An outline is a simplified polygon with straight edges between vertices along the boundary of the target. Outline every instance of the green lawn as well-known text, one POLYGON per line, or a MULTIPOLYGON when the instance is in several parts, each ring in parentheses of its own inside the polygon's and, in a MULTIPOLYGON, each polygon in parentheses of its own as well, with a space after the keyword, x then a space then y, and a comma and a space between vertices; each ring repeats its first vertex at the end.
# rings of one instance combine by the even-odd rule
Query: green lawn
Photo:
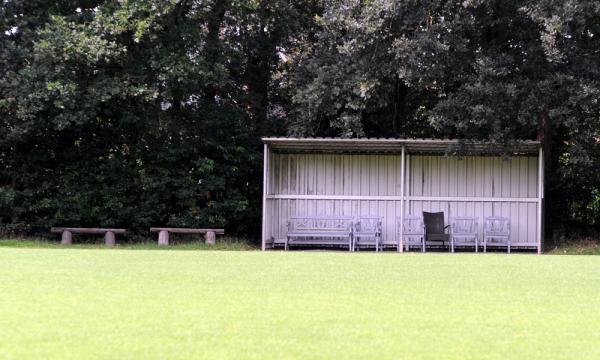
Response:
POLYGON ((553 256, 490 254, 427 254, 304 252, 210 251, 24 248, 0 247, 0 359, 104 359, 127 358, 147 359, 252 358, 357 358, 390 359, 411 358, 497 359, 600 358, 600 256, 553 256))
MULTIPOLYGON (((156 240, 151 240, 141 243, 121 243, 117 242, 113 249, 142 250, 259 250, 256 246, 251 245, 247 242, 240 239, 227 237, 218 237, 216 244, 208 245, 199 241, 181 241, 170 239, 171 246, 159 246, 156 240)), ((101 237, 95 243, 85 243, 75 242, 70 245, 62 245, 59 240, 50 241, 46 239, 29 238, 23 239, 0 239, 0 247, 21 248, 52 249, 107 249, 101 237)))

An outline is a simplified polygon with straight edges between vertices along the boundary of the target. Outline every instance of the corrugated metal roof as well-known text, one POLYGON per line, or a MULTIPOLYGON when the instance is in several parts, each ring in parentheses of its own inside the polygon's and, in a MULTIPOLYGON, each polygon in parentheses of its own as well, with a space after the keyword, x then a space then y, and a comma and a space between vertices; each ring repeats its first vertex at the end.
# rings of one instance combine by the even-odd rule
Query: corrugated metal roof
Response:
MULTIPOLYGON (((408 153, 445 153, 457 151, 464 154, 494 154, 502 152, 502 145, 490 142, 447 139, 411 139, 389 138, 317 138, 279 137, 267 137, 262 139, 264 143, 269 145, 272 150, 278 152, 307 152, 368 153, 399 153, 403 145, 408 153)), ((510 152, 514 154, 537 154, 540 146, 540 141, 527 140, 516 142, 510 146, 510 152)))

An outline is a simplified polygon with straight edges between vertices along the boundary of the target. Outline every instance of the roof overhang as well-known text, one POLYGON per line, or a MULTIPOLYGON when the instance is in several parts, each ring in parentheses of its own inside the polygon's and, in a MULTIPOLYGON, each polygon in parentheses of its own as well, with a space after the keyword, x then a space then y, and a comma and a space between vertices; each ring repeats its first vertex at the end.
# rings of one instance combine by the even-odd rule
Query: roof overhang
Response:
POLYGON ((525 154, 538 154, 541 142, 532 140, 518 141, 508 144, 501 144, 490 142, 447 139, 409 139, 387 138, 311 138, 277 137, 269 137, 261 139, 275 152, 296 153, 400 153, 403 146, 408 153, 430 153, 466 155, 485 154, 505 154, 509 153, 514 155, 525 154))

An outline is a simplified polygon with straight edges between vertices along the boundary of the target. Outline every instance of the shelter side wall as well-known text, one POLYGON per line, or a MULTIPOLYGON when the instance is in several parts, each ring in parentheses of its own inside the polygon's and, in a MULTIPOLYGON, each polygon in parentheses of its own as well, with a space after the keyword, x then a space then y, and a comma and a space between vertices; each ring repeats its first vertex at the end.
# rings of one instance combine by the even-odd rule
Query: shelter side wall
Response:
POLYGON ((396 242, 395 223, 396 216, 400 216, 400 211, 401 201, 355 200, 323 200, 281 199, 272 199, 268 201, 272 206, 272 212, 273 214, 268 231, 269 236, 279 240, 285 239, 287 231, 287 222, 290 217, 307 215, 312 216, 348 216, 356 218, 363 216, 381 216, 384 218, 383 225, 383 238, 385 242, 396 242))
POLYGON ((515 245, 536 246, 538 225, 537 210, 539 205, 537 201, 538 183, 538 161, 536 156, 515 156, 510 159, 488 156, 457 157, 425 156, 411 156, 409 172, 411 176, 409 188, 409 201, 407 213, 420 215, 422 211, 443 211, 447 222, 454 216, 478 216, 480 240, 483 236, 483 218, 490 216, 503 216, 511 219, 511 240, 515 245), (435 201, 441 199, 448 201, 435 201))
MULTIPOLYGON (((351 200, 312 200, 290 199, 272 199, 267 201, 271 204, 270 210, 273 215, 268 234, 275 239, 285 239, 288 219, 296 215, 333 216, 349 216, 353 217, 378 215, 384 217, 383 230, 384 242, 388 243, 397 242, 397 236, 395 226, 396 218, 400 216, 401 201, 351 200)), ((407 207, 407 215, 412 214, 419 215, 424 211, 436 212, 440 211, 444 212, 446 223, 450 223, 451 218, 457 216, 477 216, 479 220, 479 239, 483 239, 483 218, 489 216, 504 216, 511 219, 511 240, 513 245, 533 247, 537 245, 537 203, 521 202, 492 202, 470 201, 413 201, 407 207)))
POLYGON ((401 187, 400 182, 401 155, 350 155, 328 154, 273 154, 268 193, 270 195, 321 195, 400 196, 401 187))
POLYGON ((526 198, 535 199, 537 195, 538 164, 537 157, 517 156, 506 160, 499 157, 472 156, 460 158, 456 157, 430 156, 411 156, 410 167, 411 179, 409 193, 412 196, 437 197, 470 197, 493 198, 526 198))
POLYGON ((461 216, 474 216, 478 217, 478 229, 479 239, 483 241, 483 221, 484 217, 493 216, 501 216, 511 218, 511 242, 514 246, 533 247, 537 246, 537 228, 538 224, 537 211, 538 204, 533 202, 499 202, 465 201, 416 201, 414 200, 409 202, 407 213, 410 214, 420 215, 423 211, 434 212, 444 212, 445 222, 449 224, 452 217, 461 216))

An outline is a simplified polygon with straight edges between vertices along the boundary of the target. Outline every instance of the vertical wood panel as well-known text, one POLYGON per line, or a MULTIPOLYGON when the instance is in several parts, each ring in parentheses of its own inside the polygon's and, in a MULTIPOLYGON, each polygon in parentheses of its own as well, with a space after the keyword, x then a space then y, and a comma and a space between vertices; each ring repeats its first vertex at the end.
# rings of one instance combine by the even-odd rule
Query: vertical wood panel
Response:
POLYGON ((474 196, 474 172, 473 157, 464 157, 463 161, 465 164, 465 176, 462 180, 466 186, 465 191, 466 197, 470 197, 474 196))
POLYGON ((511 164, 510 188, 510 197, 519 197, 519 193, 520 187, 519 185, 520 181, 520 159, 516 157, 513 157, 510 162, 511 164))
POLYGON ((533 157, 528 157, 528 167, 529 171, 528 172, 528 188, 527 197, 536 197, 537 195, 538 172, 537 163, 537 158, 533 157))
POLYGON ((270 182, 273 186, 273 193, 276 194, 280 194, 279 182, 280 162, 281 155, 277 154, 273 156, 272 175, 270 182))
POLYGON ((417 196, 423 196, 423 183, 424 169, 423 171, 424 165, 424 156, 415 157, 414 165, 413 178, 414 179, 413 184, 413 189, 411 193, 417 196))
POLYGON ((436 194, 433 196, 442 196, 441 189, 442 183, 446 180, 442 178, 441 169, 441 156, 432 156, 432 170, 431 174, 432 180, 432 194, 436 194))
POLYGON ((518 197, 527 197, 529 180, 529 169, 528 164, 529 162, 527 157, 519 157, 519 166, 518 197))
POLYGON ((484 164, 483 196, 487 197, 491 197, 495 196, 494 188, 493 177, 495 166, 497 162, 497 157, 485 157, 484 160, 484 164))
POLYGON ((284 154, 280 156, 280 164, 279 162, 280 167, 279 172, 279 192, 282 194, 287 194, 288 192, 288 156, 290 155, 284 154))
POLYGON ((384 223, 383 225, 385 230, 384 235, 383 242, 395 242, 395 220, 399 213, 395 209, 400 206, 400 201, 386 201, 386 207, 384 223))

